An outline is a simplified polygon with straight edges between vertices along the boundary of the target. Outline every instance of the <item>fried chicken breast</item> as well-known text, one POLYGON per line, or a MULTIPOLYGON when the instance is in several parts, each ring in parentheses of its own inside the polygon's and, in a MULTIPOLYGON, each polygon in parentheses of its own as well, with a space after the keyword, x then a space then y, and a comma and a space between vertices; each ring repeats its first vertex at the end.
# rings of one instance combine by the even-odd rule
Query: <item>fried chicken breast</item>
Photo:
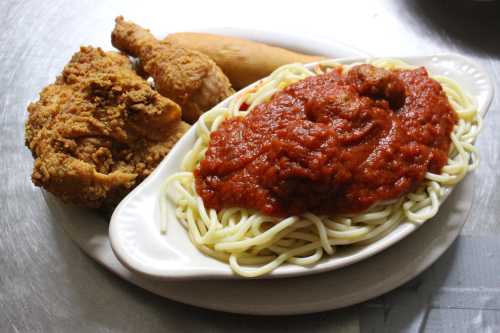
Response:
POLYGON ((35 159, 32 178, 35 185, 43 187, 65 201, 92 208, 113 206, 153 170, 189 126, 180 120, 181 112, 177 104, 152 89, 146 81, 136 74, 128 58, 115 52, 104 52, 99 48, 81 47, 80 51, 75 54, 54 83, 44 88, 38 101, 29 105, 28 110, 29 115, 25 127, 25 140, 35 159))
POLYGON ((156 88, 161 94, 175 101, 181 106, 183 119, 190 123, 195 122, 201 114, 229 96, 234 92, 228 79, 219 67, 207 56, 199 52, 186 49, 180 46, 165 42, 160 42, 147 30, 133 23, 125 21, 122 17, 117 17, 115 27, 112 33, 112 43, 114 47, 132 56, 139 58, 146 73, 154 79, 156 88))

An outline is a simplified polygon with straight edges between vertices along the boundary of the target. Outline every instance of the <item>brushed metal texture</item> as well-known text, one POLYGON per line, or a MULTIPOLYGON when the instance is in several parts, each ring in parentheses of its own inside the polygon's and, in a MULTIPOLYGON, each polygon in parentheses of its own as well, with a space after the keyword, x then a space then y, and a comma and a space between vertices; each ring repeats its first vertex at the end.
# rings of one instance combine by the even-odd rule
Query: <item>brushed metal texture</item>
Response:
POLYGON ((497 254, 500 237, 500 139, 500 42, 500 6, 498 1, 461 1, 393 0, 324 2, 311 0, 306 3, 314 10, 303 14, 303 3, 260 1, 240 3, 232 1, 171 1, 167 2, 30 0, 26 1, 2 0, 0 6, 0 332, 125 332, 148 331, 195 332, 199 331, 222 332, 284 331, 303 332, 414 331, 449 331, 460 332, 464 329, 500 329, 499 295, 500 281, 492 277, 488 264, 497 254), (93 45, 111 49, 109 37, 114 17, 121 14, 160 33, 211 26, 229 26, 303 32, 337 39, 376 55, 412 55, 451 51, 471 56, 493 74, 496 94, 478 143, 482 158, 480 168, 474 172, 475 188, 474 201, 461 240, 433 268, 408 285, 382 299, 343 310, 304 316, 264 318, 223 314, 183 305, 150 294, 114 276, 81 252, 57 225, 40 192, 30 181, 32 157, 24 145, 24 124, 27 104, 36 98, 42 87, 53 81, 73 53, 82 45, 93 45), (475 294, 487 280, 487 302, 471 308, 462 307, 446 284, 448 274, 461 281, 462 277, 475 294), (419 284, 434 284, 436 294, 445 290, 437 308, 407 293, 419 292, 419 284), (459 308, 456 312, 446 312, 446 303, 459 308), (477 326, 461 326, 465 318, 477 326), (397 309, 397 315, 386 316, 392 309, 397 309), (430 309, 422 315, 417 309, 430 309), (411 304, 401 308, 396 304, 411 304), (456 256, 464 260, 452 260, 456 256))

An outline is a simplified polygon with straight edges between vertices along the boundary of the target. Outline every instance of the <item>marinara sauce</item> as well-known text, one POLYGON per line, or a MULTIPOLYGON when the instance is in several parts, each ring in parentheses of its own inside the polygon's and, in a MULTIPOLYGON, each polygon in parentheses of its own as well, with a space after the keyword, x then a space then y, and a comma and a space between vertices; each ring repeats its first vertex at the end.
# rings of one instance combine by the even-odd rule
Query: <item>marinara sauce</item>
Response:
POLYGON ((273 96, 271 100, 256 107, 245 117, 236 117, 224 121, 216 131, 212 132, 206 156, 195 171, 196 190, 208 208, 242 207, 257 210, 265 214, 282 217, 309 212, 320 214, 353 213, 363 211, 378 202, 397 198, 414 189, 423 181, 427 170, 438 174, 446 163, 451 140, 450 135, 457 117, 439 83, 429 77, 425 68, 410 70, 383 70, 370 65, 358 65, 345 74, 338 69, 294 83, 273 96))

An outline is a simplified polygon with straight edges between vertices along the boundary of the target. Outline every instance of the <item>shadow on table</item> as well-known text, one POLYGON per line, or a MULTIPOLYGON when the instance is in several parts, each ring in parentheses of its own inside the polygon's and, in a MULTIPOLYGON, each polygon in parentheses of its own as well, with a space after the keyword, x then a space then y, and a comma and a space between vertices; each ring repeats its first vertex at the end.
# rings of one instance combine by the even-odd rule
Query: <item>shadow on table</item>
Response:
MULTIPOLYGON (((106 289, 108 299, 113 294, 117 294, 117 300, 125 295, 128 299, 126 303, 130 306, 125 308, 110 299, 109 306, 106 310, 107 316, 92 315, 93 320, 99 320, 99 326, 105 328, 122 332, 135 332, 139 331, 158 332, 237 332, 241 333, 262 332, 321 332, 359 332, 358 315, 358 307, 355 306, 337 310, 305 315, 279 316, 259 316, 234 314, 208 310, 176 302, 148 292, 126 281, 120 279, 97 263, 90 261, 96 271, 102 274, 104 282, 99 284, 106 289), (131 303, 130 298, 134 299, 131 303)), ((86 304, 88 312, 95 312, 96 304, 86 304)), ((79 290, 83 294, 87 294, 87 291, 79 290)))
POLYGON ((406 20, 418 29, 423 29, 422 34, 437 33, 444 39, 451 39, 460 47, 466 49, 470 48, 474 52, 493 57, 500 58, 500 1, 496 0, 445 0, 441 1, 429 0, 405 0, 403 1, 397 1, 396 5, 400 7, 401 19, 406 20))
POLYGON ((376 333, 381 332, 418 332, 425 331, 428 324, 428 317, 430 312, 435 306, 435 300, 447 285, 447 282, 450 278, 450 274, 459 259, 457 254, 460 246, 460 236, 451 247, 447 250, 443 256, 428 269, 414 279, 397 289, 380 297, 360 305, 360 326, 362 332, 367 331, 376 333))

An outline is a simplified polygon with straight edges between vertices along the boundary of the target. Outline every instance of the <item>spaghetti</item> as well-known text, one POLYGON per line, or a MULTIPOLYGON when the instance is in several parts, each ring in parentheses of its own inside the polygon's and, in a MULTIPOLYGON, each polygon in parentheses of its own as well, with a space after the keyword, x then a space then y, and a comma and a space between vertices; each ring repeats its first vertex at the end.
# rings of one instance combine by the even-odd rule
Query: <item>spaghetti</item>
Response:
MULTIPOLYGON (((467 173, 476 167, 479 161, 478 153, 473 143, 481 128, 481 118, 471 97, 467 96, 456 83, 445 77, 434 75, 433 79, 440 83, 459 119, 451 134, 451 145, 448 161, 439 174, 427 172, 424 181, 416 191, 409 193, 398 199, 380 203, 361 213, 332 216, 321 216, 310 213, 282 218, 267 216, 257 211, 235 207, 219 210, 207 209, 196 191, 193 172, 203 158, 208 146, 211 134, 225 119, 246 115, 258 105, 269 100, 276 92, 296 82, 340 66, 345 73, 354 65, 341 65, 332 61, 319 63, 312 71, 300 64, 284 65, 252 88, 241 93, 226 106, 218 106, 201 116, 196 126, 197 138, 193 148, 185 157, 181 165, 181 171, 171 176, 166 180, 163 193, 176 203, 176 217, 186 229, 193 244, 204 254, 228 263, 235 273, 245 277, 257 277, 271 272, 285 262, 305 266, 315 264, 325 255, 334 255, 337 246, 353 244, 364 244, 378 240, 394 229, 402 222, 422 223, 436 215, 440 204, 452 187, 464 178, 467 173)), ((370 62, 374 66, 389 69, 410 69, 415 68, 401 61, 392 59, 378 59, 370 62)), ((165 232, 166 226, 164 221, 160 231, 165 232)))

